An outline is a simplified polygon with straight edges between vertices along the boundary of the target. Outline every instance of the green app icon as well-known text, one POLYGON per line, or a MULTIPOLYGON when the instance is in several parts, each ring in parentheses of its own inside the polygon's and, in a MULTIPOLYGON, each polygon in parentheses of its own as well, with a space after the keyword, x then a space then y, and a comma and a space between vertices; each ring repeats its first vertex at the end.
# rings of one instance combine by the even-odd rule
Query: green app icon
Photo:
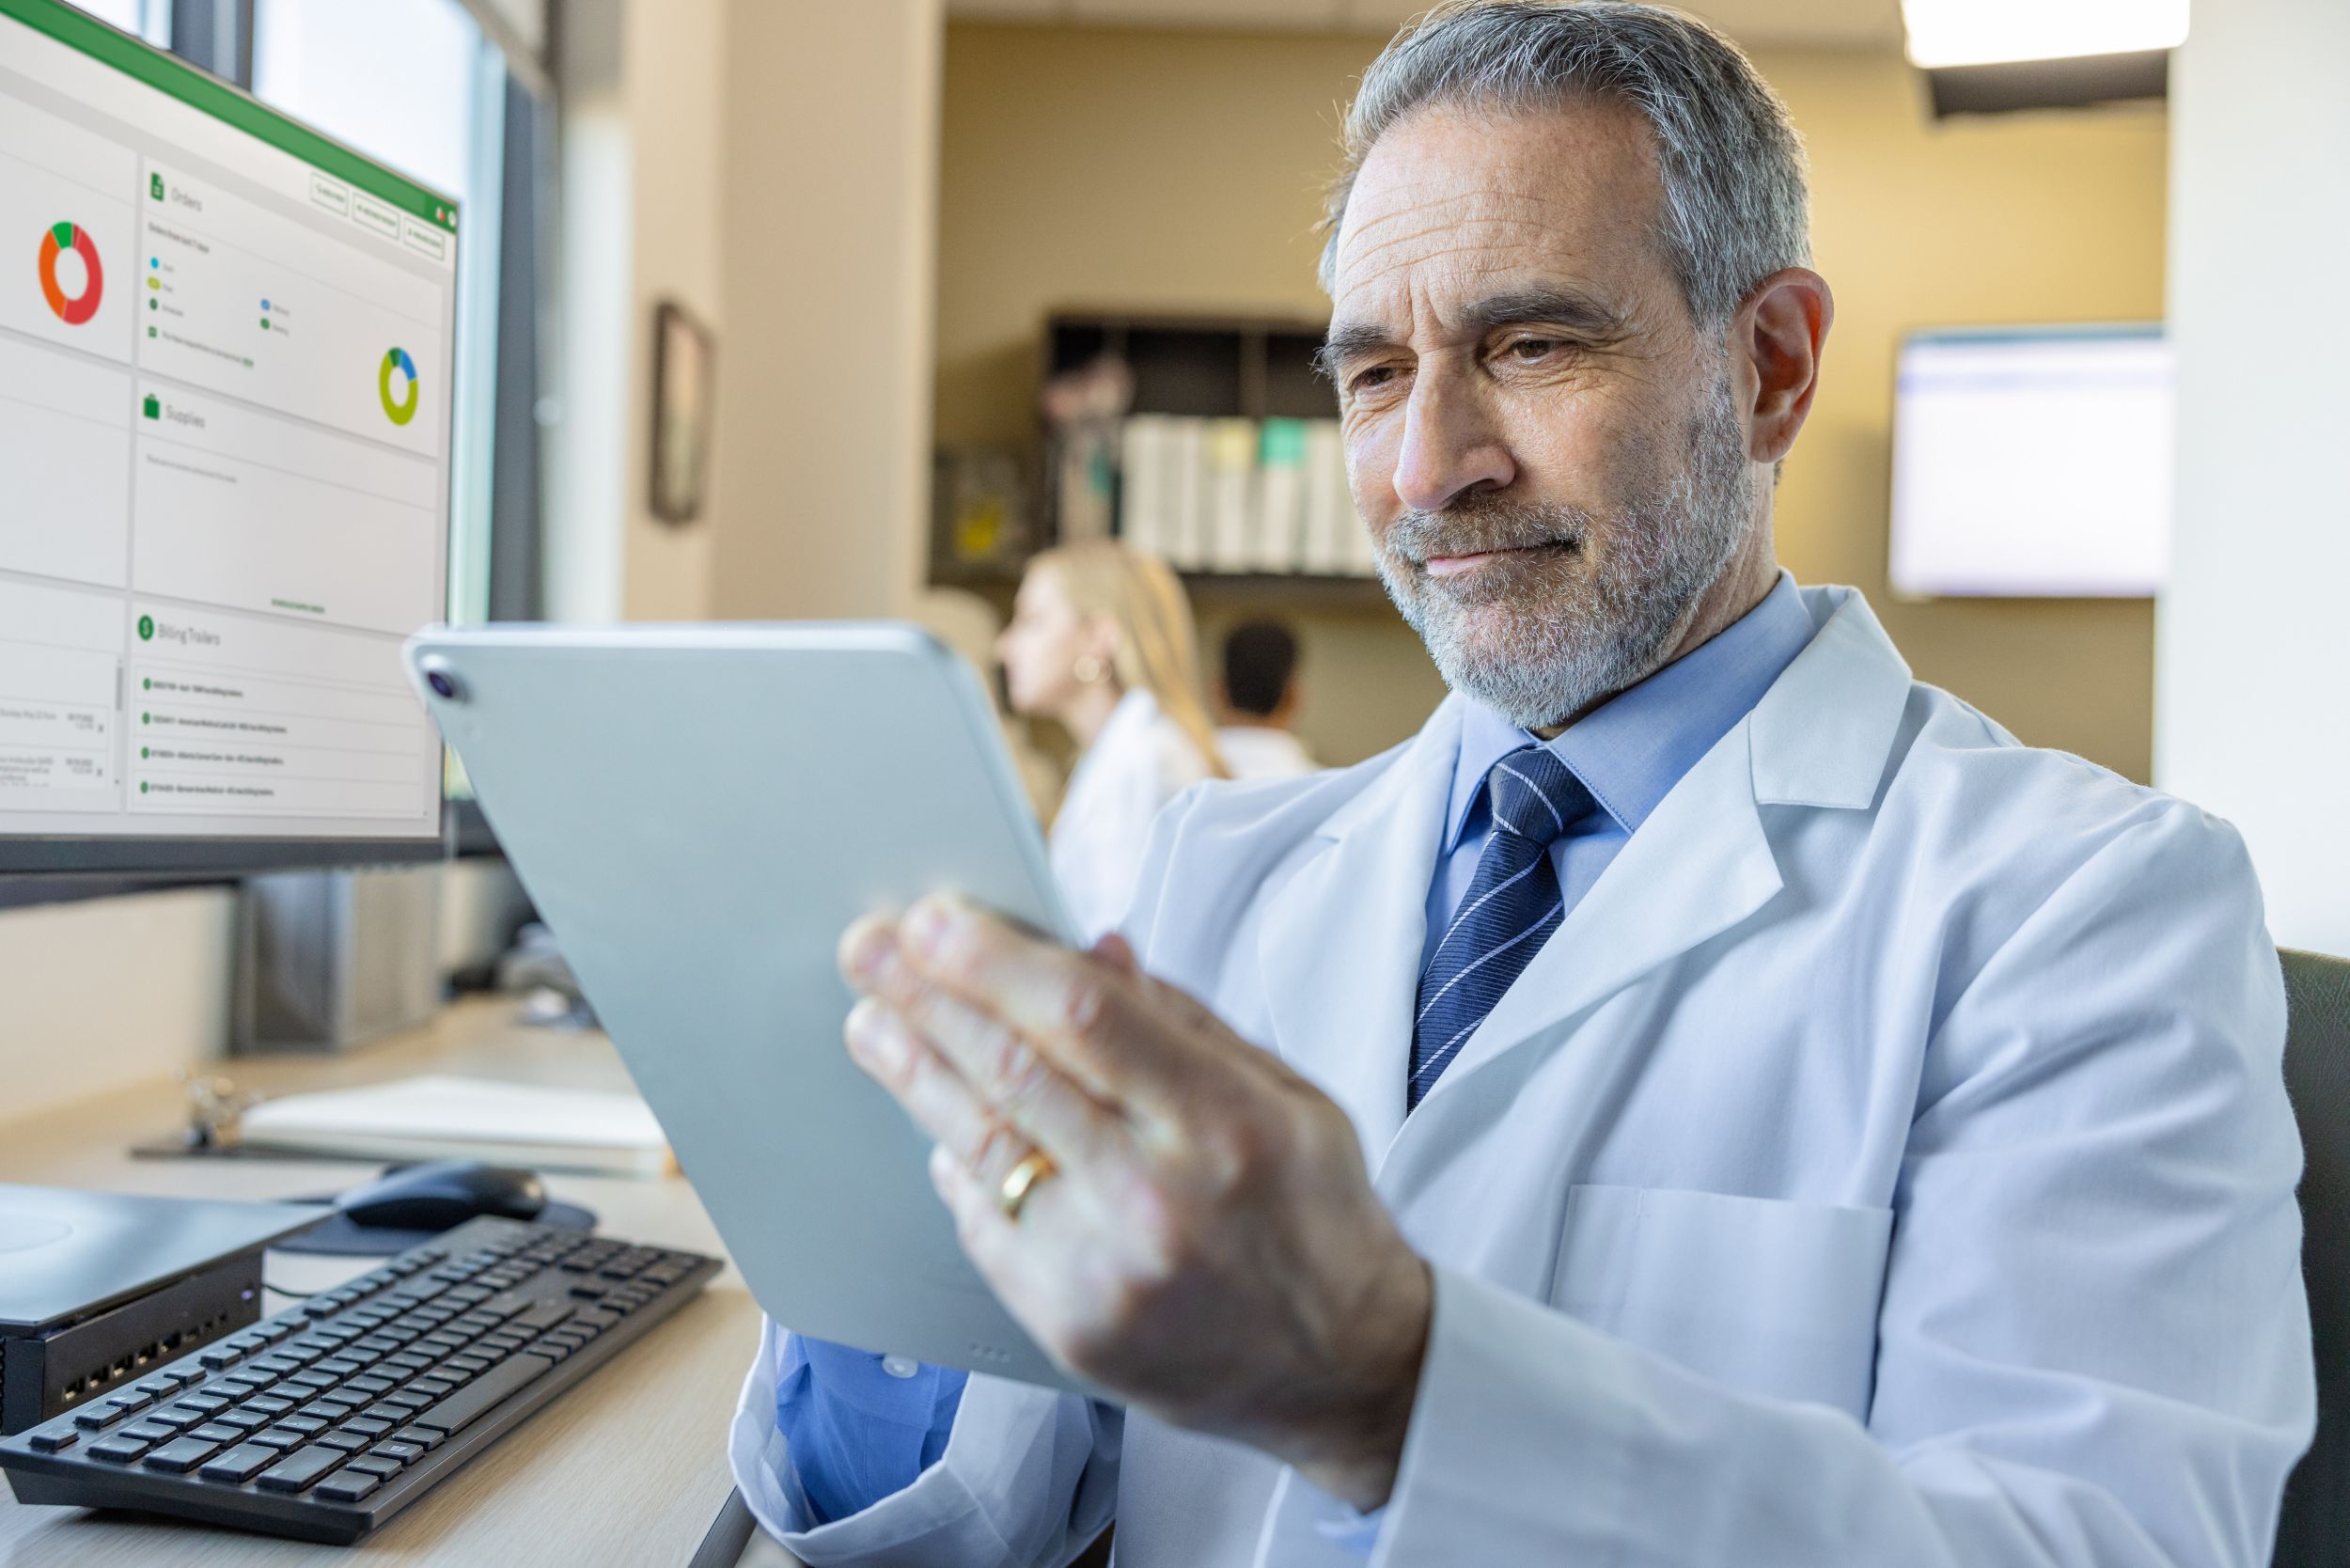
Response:
POLYGON ((160 173, 150 174, 150 196, 153 200, 160 201, 164 200, 164 184, 160 173))
POLYGON ((142 615, 137 623, 137 633, 142 641, 151 640, 154 635, 155 625, 152 617, 142 615))
POLYGON ((161 405, 159 397, 151 394, 144 398, 143 408, 144 417, 152 420, 159 420, 161 416, 161 405))

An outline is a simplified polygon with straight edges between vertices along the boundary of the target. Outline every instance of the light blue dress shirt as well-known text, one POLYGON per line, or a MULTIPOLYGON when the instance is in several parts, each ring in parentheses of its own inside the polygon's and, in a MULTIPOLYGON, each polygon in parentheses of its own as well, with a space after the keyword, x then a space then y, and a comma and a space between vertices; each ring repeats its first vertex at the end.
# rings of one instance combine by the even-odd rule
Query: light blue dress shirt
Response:
MULTIPOLYGON (((1749 712, 1813 635, 1814 627, 1792 576, 1784 573, 1757 607, 1695 651, 1615 698, 1546 743, 1601 806, 1552 849, 1566 909, 1573 910, 1627 840, 1689 769, 1749 712)), ((893 1375, 878 1356, 788 1336, 776 1387, 776 1419, 815 1524, 843 1517, 909 1485, 943 1452, 964 1388, 964 1374, 924 1366, 908 1378, 893 1375)), ((1423 967, 1468 886, 1492 827, 1483 787, 1494 762, 1537 737, 1473 704, 1466 713, 1446 820, 1447 829, 1429 892, 1423 967)), ((1370 1553, 1380 1515, 1330 1520, 1326 1532, 1370 1553)))

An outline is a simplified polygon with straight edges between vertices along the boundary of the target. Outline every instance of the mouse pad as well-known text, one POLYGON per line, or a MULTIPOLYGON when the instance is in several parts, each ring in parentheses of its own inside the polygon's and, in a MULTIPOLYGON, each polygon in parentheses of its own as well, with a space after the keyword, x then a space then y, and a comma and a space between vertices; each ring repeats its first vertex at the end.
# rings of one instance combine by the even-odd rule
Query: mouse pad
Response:
MULTIPOLYGON (((294 1253, 360 1256, 389 1256, 432 1241, 442 1231, 358 1226, 346 1215, 330 1211, 326 1218, 307 1230, 272 1244, 272 1250, 294 1253)), ((531 1223, 591 1231, 598 1221, 592 1210, 551 1200, 531 1223)), ((332 1204, 332 1195, 289 1200, 298 1203, 332 1204)))

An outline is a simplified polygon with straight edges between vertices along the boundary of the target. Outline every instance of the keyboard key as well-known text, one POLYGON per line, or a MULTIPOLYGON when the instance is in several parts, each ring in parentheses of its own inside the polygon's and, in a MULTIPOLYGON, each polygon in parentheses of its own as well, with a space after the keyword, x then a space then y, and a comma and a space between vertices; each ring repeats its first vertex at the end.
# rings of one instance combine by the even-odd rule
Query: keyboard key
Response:
POLYGON ((257 1412, 273 1417, 283 1414, 295 1408, 297 1401, 274 1395, 262 1395, 247 1400, 237 1408, 244 1411, 257 1412))
POLYGON ((370 1456, 380 1456, 395 1460, 404 1466, 421 1458, 427 1450, 425 1446, 394 1438, 380 1443, 368 1452, 370 1456))
POLYGON ((75 1413, 73 1419, 75 1425, 86 1431, 96 1432, 124 1418, 126 1412, 102 1404, 86 1408, 75 1413))
POLYGON ((415 1391, 404 1390, 385 1395, 368 1409, 370 1414, 380 1414, 386 1409, 413 1412, 424 1408, 434 1403, 437 1396, 415 1391))
POLYGON ((79 1432, 70 1428, 55 1428, 32 1434, 27 1440, 28 1447, 35 1452, 57 1452, 72 1447, 79 1439, 79 1432))
POLYGON ((387 1479, 404 1467, 403 1462, 390 1457, 370 1453, 352 1458, 346 1463, 347 1471, 374 1475, 387 1479))
POLYGON ((211 1421, 192 1428, 185 1434, 189 1437, 206 1442, 215 1447, 235 1442, 243 1437, 246 1429, 239 1426, 216 1421, 211 1421))
POLYGON ((346 1421, 340 1430, 358 1433, 370 1438, 381 1437, 392 1430, 399 1423, 368 1416, 360 1416, 346 1421))
POLYGON ((165 1441, 177 1435, 180 1429, 172 1423, 150 1420, 135 1421, 122 1429, 121 1435, 150 1443, 165 1441))
POLYGON ((235 1389, 254 1394, 275 1386, 279 1380, 274 1374, 254 1371, 243 1371, 226 1375, 218 1380, 215 1386, 225 1392, 235 1389))
POLYGON ((297 1373, 284 1381, 290 1387, 322 1390, 335 1386, 339 1380, 334 1374, 314 1370, 297 1373))
POLYGON ((240 1433, 247 1433, 273 1423, 273 1414, 239 1407, 218 1413, 214 1419, 215 1423, 233 1427, 240 1433))
POLYGON ((127 1414, 146 1408, 154 1403, 154 1397, 149 1393, 132 1388, 120 1391, 110 1397, 106 1403, 127 1414))
POLYGON ((144 1462, 147 1467, 165 1473, 180 1474, 190 1471, 220 1449, 221 1444, 189 1435, 185 1435, 156 1449, 147 1455, 144 1462))
POLYGON ((448 1368, 473 1374, 479 1374, 494 1365, 494 1357, 481 1355, 465 1354, 448 1357, 443 1364, 448 1368))
POLYGON ((382 1481, 376 1476, 361 1473, 339 1473, 313 1487, 310 1494, 314 1498, 333 1502, 357 1502, 381 1486, 382 1481))
POLYGON ((304 1413, 284 1417, 276 1425, 278 1429, 289 1430, 306 1435, 310 1435, 326 1429, 332 1423, 325 1418, 304 1413))
POLYGON ((426 1428, 412 1425, 401 1429, 393 1435, 394 1440, 412 1445, 423 1450, 429 1450, 441 1445, 446 1439, 442 1433, 426 1428))
POLYGON ((176 1403, 180 1406, 191 1407, 206 1414, 212 1414, 228 1407, 233 1402, 225 1395, 206 1391, 185 1394, 176 1403))
POLYGON ((305 1357, 280 1353, 263 1356, 250 1364, 252 1370, 276 1376, 284 1376, 301 1371, 305 1363, 305 1357))
POLYGON ((148 1413, 146 1420, 164 1423, 183 1428, 208 1420, 211 1412, 182 1403, 175 1403, 148 1413))
POLYGON ((536 1304, 513 1318, 511 1326, 520 1329, 538 1331, 552 1327, 572 1314, 572 1309, 567 1303, 560 1301, 548 1301, 536 1304))
POLYGON ((92 1443, 86 1451, 90 1456, 119 1464, 127 1464, 148 1451, 152 1446, 149 1443, 118 1434, 92 1443))
POLYGON ((457 1433, 498 1403, 553 1368, 553 1360, 534 1354, 523 1354, 509 1358, 441 1403, 417 1416, 412 1424, 432 1428, 449 1435, 457 1433))
POLYGON ((200 1364, 207 1369, 219 1370, 232 1365, 242 1359, 242 1353, 229 1348, 224 1344, 212 1347, 203 1351, 197 1358, 200 1364))
POLYGON ((371 1435, 338 1429, 318 1435, 316 1440, 318 1444, 340 1450, 355 1452, 369 1448, 374 1440, 371 1435))
POLYGON ((435 1375, 417 1377, 406 1386, 405 1392, 426 1396, 430 1400, 436 1400, 455 1390, 461 1384, 457 1381, 435 1375))
POLYGON ((371 1373, 349 1379, 345 1386, 352 1392, 371 1395, 382 1395, 398 1387, 398 1379, 379 1373, 371 1373))
POLYGON ((256 1480, 256 1485, 263 1490, 290 1493, 305 1491, 342 1461, 344 1454, 338 1450, 324 1446, 313 1446, 302 1449, 285 1457, 275 1466, 262 1472, 256 1480))
POLYGON ((300 1447, 307 1441, 307 1435, 281 1426, 272 1426, 250 1435, 249 1441, 283 1450, 300 1447))
POLYGON ((345 1355, 337 1355, 317 1362, 313 1370, 339 1376, 346 1376, 361 1372, 365 1364, 345 1355))
POLYGON ((278 1450, 266 1445, 247 1443, 229 1450, 200 1467, 198 1473, 204 1480, 227 1482, 243 1482, 279 1460, 278 1450))

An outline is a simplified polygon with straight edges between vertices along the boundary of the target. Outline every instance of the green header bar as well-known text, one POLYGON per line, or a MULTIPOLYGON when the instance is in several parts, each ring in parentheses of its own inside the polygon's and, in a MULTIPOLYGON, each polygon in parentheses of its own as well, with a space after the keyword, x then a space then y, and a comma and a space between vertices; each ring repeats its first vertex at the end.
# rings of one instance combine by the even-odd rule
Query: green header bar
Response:
POLYGON ((457 204, 344 148, 190 65, 115 30, 61 0, 0 0, 1 13, 303 161, 426 222, 453 233, 457 227, 457 204))

